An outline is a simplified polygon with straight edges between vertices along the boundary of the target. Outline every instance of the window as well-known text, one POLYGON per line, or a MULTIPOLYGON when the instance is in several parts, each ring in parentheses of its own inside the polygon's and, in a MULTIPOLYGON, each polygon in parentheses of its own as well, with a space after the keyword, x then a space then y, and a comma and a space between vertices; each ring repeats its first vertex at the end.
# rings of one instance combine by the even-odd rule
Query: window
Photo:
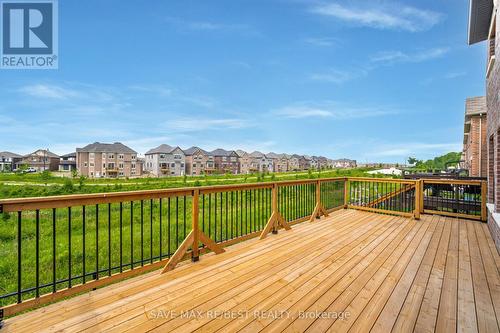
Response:
POLYGON ((132 163, 131 166, 132 169, 135 169, 136 168, 136 164, 134 163, 132 163))
POLYGON ((184 168, 185 164, 183 163, 180 164, 181 168, 184 168))
POLYGON ((118 157, 118 159, 123 160, 124 159, 124 155, 123 154, 119 154, 118 157))
POLYGON ((115 164, 113 163, 108 163, 108 169, 114 169, 115 168, 115 164))
POLYGON ((119 163, 119 168, 122 169, 124 168, 124 164, 123 163, 119 163))
MULTIPOLYGON (((94 167, 94 163, 90 163, 90 167, 94 167)), ((86 164, 86 163, 85 162, 85 164, 86 164)))
MULTIPOLYGON (((165 159, 166 155, 164 154, 160 154, 160 159, 165 159)), ((152 157, 152 156, 151 155, 151 157, 152 157)))
POLYGON ((136 158, 136 155, 132 155, 131 158, 133 160, 137 159, 136 158))
POLYGON ((175 154, 174 157, 174 159, 181 159, 181 155, 179 154, 175 154))
POLYGON ((103 169, 106 169, 106 165, 107 164, 103 163, 103 169))

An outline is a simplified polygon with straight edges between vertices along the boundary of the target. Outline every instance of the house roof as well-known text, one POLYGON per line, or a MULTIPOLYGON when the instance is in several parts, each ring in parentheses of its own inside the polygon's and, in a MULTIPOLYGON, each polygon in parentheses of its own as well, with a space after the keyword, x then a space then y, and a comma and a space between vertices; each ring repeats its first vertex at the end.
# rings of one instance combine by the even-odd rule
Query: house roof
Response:
POLYGON ((43 149, 39 149, 31 153, 24 156, 23 156, 24 158, 28 157, 32 155, 37 155, 38 152, 42 152, 44 156, 51 158, 59 158, 59 156, 57 154, 53 153, 48 150, 43 149))
POLYGON ((112 153, 124 153, 137 154, 137 152, 130 148, 119 142, 111 143, 113 144, 94 142, 96 143, 90 144, 82 148, 77 148, 76 151, 77 152, 112 153))
POLYGON ((487 112, 486 97, 484 96, 479 96, 477 97, 471 97, 466 99, 465 106, 465 117, 467 118, 474 115, 486 114, 487 112))
POLYGON ((486 40, 488 37, 491 20, 493 9, 493 0, 470 0, 469 14, 468 31, 468 41, 469 45, 470 45, 486 40))
POLYGON ((180 149, 181 151, 183 150, 178 147, 173 147, 166 144, 161 144, 161 145, 155 148, 151 149, 145 153, 145 155, 156 154, 162 153, 167 154, 173 153, 176 149, 180 149))
POLYGON ((196 146, 193 146, 189 148, 184 150, 185 155, 190 156, 197 152, 197 151, 201 151, 201 152, 206 155, 210 155, 212 154, 196 146))
POLYGON ((235 151, 237 152, 235 153, 237 153, 239 157, 242 157, 248 154, 248 153, 240 149, 239 149, 235 151))
POLYGON ((59 157, 66 158, 72 158, 70 157, 76 158, 76 152, 72 152, 74 153, 69 153, 61 156, 59 157))
POLYGON ((249 154, 252 157, 264 157, 266 156, 262 153, 258 151, 255 151, 249 154))
POLYGON ((10 152, 6 151, 2 152, 0 152, 0 157, 5 158, 21 158, 22 156, 15 153, 10 152))
POLYGON ((211 155, 216 156, 223 156, 228 157, 236 155, 239 155, 234 151, 229 151, 219 148, 220 149, 216 149, 210 152, 211 155))

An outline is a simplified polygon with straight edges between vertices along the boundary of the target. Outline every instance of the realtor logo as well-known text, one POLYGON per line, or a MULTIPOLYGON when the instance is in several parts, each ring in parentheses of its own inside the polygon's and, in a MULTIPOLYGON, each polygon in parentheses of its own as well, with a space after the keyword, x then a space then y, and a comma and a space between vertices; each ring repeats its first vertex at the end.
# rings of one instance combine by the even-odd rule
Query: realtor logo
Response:
POLYGON ((3 69, 54 69, 58 68, 57 11, 57 0, 33 0, 29 1, 11 0, 4 0, 0 2, 1 34, 1 63, 0 67, 3 69))

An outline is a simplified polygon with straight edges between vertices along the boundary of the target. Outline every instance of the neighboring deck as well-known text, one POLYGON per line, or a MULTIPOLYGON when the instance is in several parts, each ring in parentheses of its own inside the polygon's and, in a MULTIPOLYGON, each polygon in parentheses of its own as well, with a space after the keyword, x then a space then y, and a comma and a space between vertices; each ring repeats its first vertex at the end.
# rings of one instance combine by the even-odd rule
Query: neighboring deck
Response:
POLYGON ((198 263, 187 263, 164 275, 154 272, 8 319, 2 332, 55 331, 123 331, 138 332, 151 330, 184 332, 191 331, 301 331, 368 332, 410 331, 425 332, 498 332, 500 315, 500 258, 484 223, 441 216, 423 215, 420 221, 411 219, 351 210, 340 210, 317 222, 297 224, 291 231, 282 231, 263 240, 254 239, 230 247, 221 255, 204 255, 198 263), (297 318, 303 312, 306 318, 297 318))

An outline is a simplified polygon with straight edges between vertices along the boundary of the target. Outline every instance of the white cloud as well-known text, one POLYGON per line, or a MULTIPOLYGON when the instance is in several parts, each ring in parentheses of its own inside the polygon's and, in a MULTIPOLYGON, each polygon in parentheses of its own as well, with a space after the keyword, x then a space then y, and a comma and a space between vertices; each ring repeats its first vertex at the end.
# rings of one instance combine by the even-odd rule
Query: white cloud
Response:
POLYGON ((367 71, 359 69, 350 71, 334 69, 330 68, 320 73, 314 73, 309 76, 311 80, 328 82, 332 83, 341 84, 345 82, 353 80, 366 75, 367 71))
POLYGON ((384 51, 377 54, 371 57, 371 62, 376 63, 392 64, 393 63, 417 63, 435 59, 440 58, 447 54, 450 48, 442 47, 440 48, 434 48, 413 52, 415 53, 406 53, 402 51, 384 51))
POLYGON ((26 94, 32 97, 63 100, 72 98, 81 97, 81 95, 78 91, 66 88, 61 87, 56 85, 44 84, 35 84, 33 85, 28 85, 21 88, 19 92, 26 94))
POLYGON ((194 117, 190 118, 186 118, 173 120, 166 123, 167 127, 174 131, 188 132, 193 131, 200 131, 214 129, 220 130, 231 129, 238 129, 250 127, 251 123, 247 120, 235 118, 210 119, 206 119, 194 117))
POLYGON ((406 143, 379 145, 379 149, 367 155, 369 156, 388 157, 402 157, 415 156, 426 155, 426 156, 434 154, 450 152, 451 151, 461 151, 462 147, 459 143, 435 143, 413 142, 406 143))
POLYGON ((328 47, 336 45, 340 42, 337 38, 329 37, 310 37, 305 39, 304 38, 304 42, 315 46, 326 47, 328 47))
POLYGON ((176 17, 167 17, 166 21, 173 26, 181 30, 188 31, 198 31, 213 32, 217 31, 236 32, 255 32, 253 28, 245 24, 235 23, 236 24, 228 23, 223 23, 208 21, 197 21, 176 17))
POLYGON ((451 72, 446 74, 445 77, 447 79, 453 79, 467 75, 467 72, 463 71, 458 71, 456 72, 451 72))
POLYGON ((395 3, 367 1, 363 2, 359 1, 352 5, 332 3, 316 5, 310 9, 311 12, 319 15, 331 17, 358 25, 381 29, 389 29, 416 32, 428 30, 441 21, 443 15, 433 11, 420 9, 413 7, 395 3))
POLYGON ((328 102, 312 103, 302 103, 283 107, 272 111, 276 116, 292 119, 319 118, 330 118, 340 120, 355 119, 377 117, 397 114, 398 112, 392 108, 370 107, 349 107, 343 106, 337 103, 326 101, 328 102))

